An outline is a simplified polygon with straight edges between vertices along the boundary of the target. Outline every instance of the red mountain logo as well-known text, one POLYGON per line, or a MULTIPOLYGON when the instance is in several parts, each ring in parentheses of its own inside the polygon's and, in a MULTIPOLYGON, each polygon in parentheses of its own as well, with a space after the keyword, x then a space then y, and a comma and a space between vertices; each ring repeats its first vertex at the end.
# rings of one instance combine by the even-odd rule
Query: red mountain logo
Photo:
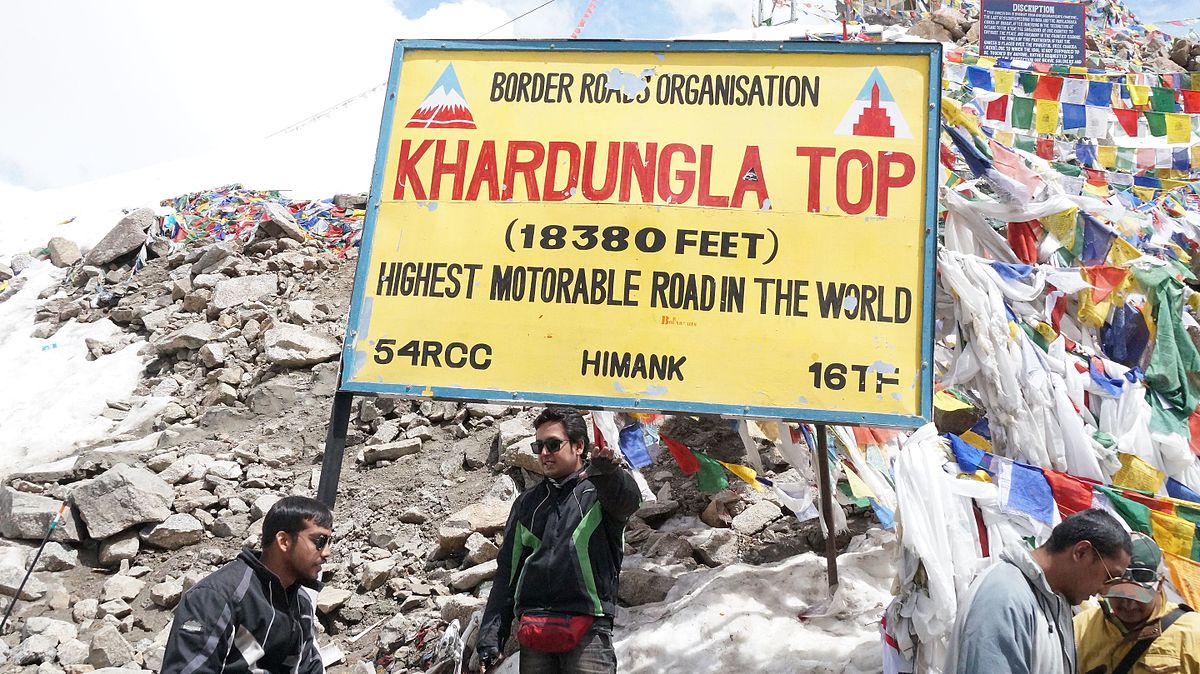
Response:
POLYGON ((449 64, 405 126, 409 128, 459 128, 472 129, 476 127, 452 64, 449 64))
POLYGON ((834 132, 837 135, 845 135, 902 138, 911 138, 911 132, 900 111, 901 110, 876 67, 834 132))

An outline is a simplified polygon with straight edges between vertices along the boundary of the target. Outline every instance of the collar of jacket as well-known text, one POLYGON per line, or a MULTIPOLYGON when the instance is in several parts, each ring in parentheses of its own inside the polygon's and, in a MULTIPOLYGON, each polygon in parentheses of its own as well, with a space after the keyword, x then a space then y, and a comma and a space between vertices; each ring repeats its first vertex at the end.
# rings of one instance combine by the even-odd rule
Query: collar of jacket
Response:
POLYGON ((1058 596, 1049 585, 1043 570, 1036 562, 1025 545, 1019 541, 1007 544, 1001 551, 1000 558, 1014 565, 1024 574, 1036 591, 1048 599, 1052 599, 1058 596))
POLYGON ((242 548, 237 558, 247 564, 254 572, 260 581, 273 584, 278 588, 289 594, 296 592, 301 586, 308 587, 319 593, 323 586, 321 582, 300 579, 290 587, 284 588, 281 581, 276 574, 264 565, 261 559, 261 552, 248 548, 242 548))
POLYGON ((547 477, 545 478, 544 482, 549 485, 560 490, 573 488, 576 483, 581 479, 581 475, 587 472, 591 464, 590 460, 586 460, 583 464, 580 469, 559 480, 547 477))

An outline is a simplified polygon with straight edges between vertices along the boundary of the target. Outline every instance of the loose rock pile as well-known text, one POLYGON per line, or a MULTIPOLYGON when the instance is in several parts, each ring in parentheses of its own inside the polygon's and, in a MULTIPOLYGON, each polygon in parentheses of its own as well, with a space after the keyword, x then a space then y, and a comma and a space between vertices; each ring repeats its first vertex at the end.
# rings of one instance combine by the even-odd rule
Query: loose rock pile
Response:
MULTIPOLYGON (((275 501, 289 494, 315 494, 354 267, 284 227, 259 229, 253 238, 164 250, 131 273, 151 216, 135 210, 89 252, 60 241, 50 242, 51 260, 69 270, 62 284, 45 292, 33 334, 50 337, 69 321, 111 320, 125 330, 119 337, 87 345, 94 359, 137 344, 146 361, 145 377, 135 397, 110 403, 106 416, 126 422, 127 433, 81 451, 73 462, 11 474, 0 490, 0 600, 14 596, 38 542, 63 501, 69 508, 21 594, 10 634, 0 636, 0 658, 32 674, 80 673, 114 667, 158 669, 172 610, 187 589, 234 556, 241 546, 258 546, 263 516, 275 501)), ((317 607, 334 658, 414 672, 449 621, 465 622, 486 602, 510 505, 520 490, 539 480, 537 459, 528 450, 534 411, 515 406, 377 397, 355 400, 336 512, 335 551, 317 607)), ((646 502, 630 523, 620 600, 630 606, 663 600, 681 572, 747 560, 770 561, 806 550, 816 531, 748 487, 701 495, 664 452, 644 473, 658 500, 646 502)), ((688 441, 697 448, 736 457, 743 450, 736 434, 714 419, 702 423, 724 431, 688 441)), ((763 463, 783 474, 787 464, 764 444, 763 463)))

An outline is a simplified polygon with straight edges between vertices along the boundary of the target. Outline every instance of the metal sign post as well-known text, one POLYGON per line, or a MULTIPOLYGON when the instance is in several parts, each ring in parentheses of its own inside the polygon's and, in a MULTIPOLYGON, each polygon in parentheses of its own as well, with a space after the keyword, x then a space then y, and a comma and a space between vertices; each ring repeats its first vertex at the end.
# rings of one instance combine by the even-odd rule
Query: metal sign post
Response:
POLYGON ((816 424, 815 428, 818 448, 818 464, 821 508, 821 517, 825 524, 826 536, 826 548, 828 583, 832 595, 836 590, 839 583, 838 577, 836 537, 832 513, 833 501, 828 452, 828 442, 825 424, 816 424))

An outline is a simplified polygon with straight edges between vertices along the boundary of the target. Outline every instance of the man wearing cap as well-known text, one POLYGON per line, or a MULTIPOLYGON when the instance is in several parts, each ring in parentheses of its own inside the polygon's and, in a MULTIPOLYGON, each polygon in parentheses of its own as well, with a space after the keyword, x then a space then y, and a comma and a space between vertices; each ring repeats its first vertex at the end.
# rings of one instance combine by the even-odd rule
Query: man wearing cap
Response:
POLYGON ((1188 607, 1167 601, 1163 588, 1164 577, 1161 571, 1162 551, 1151 538, 1142 534, 1133 534, 1131 561, 1128 568, 1118 580, 1106 584, 1101 605, 1084 611, 1074 618, 1079 673, 1090 674, 1147 674, 1165 672, 1184 674, 1200 674, 1200 616, 1188 607))

